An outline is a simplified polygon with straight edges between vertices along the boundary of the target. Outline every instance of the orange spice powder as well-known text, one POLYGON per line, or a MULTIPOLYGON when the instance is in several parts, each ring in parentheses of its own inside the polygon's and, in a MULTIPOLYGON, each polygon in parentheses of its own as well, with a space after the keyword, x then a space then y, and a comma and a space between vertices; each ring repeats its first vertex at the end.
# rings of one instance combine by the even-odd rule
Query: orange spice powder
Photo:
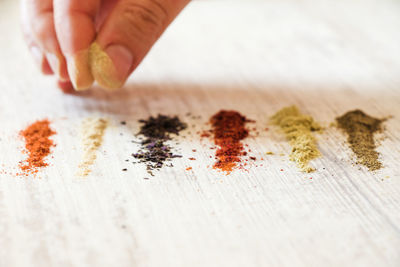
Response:
POLYGON ((33 174, 38 172, 38 169, 49 165, 45 162, 45 158, 49 155, 51 151, 51 147, 55 146, 53 142, 49 137, 57 133, 51 129, 49 120, 46 119, 44 120, 37 121, 30 125, 25 129, 20 132, 20 136, 24 138, 25 142, 25 147, 28 157, 25 161, 20 163, 19 167, 23 171, 23 175, 33 174))

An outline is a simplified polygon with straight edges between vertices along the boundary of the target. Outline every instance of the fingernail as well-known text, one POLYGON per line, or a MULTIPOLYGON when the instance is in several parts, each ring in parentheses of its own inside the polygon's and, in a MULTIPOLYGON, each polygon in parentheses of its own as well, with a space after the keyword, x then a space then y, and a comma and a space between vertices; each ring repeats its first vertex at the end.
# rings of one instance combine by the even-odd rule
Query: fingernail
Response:
POLYGON ((60 81, 60 79, 58 82, 58 86, 63 92, 67 94, 71 94, 75 91, 73 86, 71 82, 69 81, 60 81))
POLYGON ((124 46, 118 45, 110 45, 104 51, 97 43, 93 43, 90 50, 90 63, 93 75, 95 79, 99 84, 101 86, 107 89, 115 89, 120 88, 128 77, 130 73, 134 58, 130 50, 124 46))
POLYGON ((72 83, 75 89, 78 91, 89 89, 92 85, 94 80, 93 76, 91 73, 89 62, 89 50, 83 50, 78 52, 73 55, 68 55, 66 56, 68 72, 72 83))
POLYGON ((127 48, 123 46, 119 45, 111 45, 105 49, 106 54, 108 55, 114 64, 115 67, 117 72, 118 78, 124 82, 129 74, 131 67, 133 63, 133 56, 130 50, 127 48))
POLYGON ((41 72, 45 75, 49 75, 53 74, 53 72, 46 59, 44 54, 40 48, 36 46, 33 46, 29 48, 36 64, 39 68, 41 72))
POLYGON ((38 66, 41 66, 43 61, 43 56, 44 58, 42 51, 36 46, 31 46, 30 49, 32 55, 34 59, 38 66))
POLYGON ((65 66, 65 60, 62 54, 57 55, 50 53, 46 53, 45 55, 48 62, 52 70, 56 75, 60 81, 65 81, 63 82, 69 81, 69 77, 67 72, 64 66, 65 66))
POLYGON ((30 49, 32 55, 36 64, 40 70, 44 75, 50 75, 54 74, 53 71, 49 65, 48 61, 46 59, 44 54, 41 49, 36 46, 31 46, 30 49))
POLYGON ((60 77, 61 69, 60 71, 61 66, 59 58, 54 54, 50 53, 46 53, 45 55, 48 62, 52 70, 57 76, 57 77, 62 78, 60 77))

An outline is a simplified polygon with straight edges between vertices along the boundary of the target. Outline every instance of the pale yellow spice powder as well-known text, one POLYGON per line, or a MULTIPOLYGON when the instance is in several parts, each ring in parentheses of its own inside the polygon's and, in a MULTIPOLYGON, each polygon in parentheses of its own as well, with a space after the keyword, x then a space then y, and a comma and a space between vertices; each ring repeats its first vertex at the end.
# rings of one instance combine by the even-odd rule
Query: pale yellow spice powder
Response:
POLYGON ((308 173, 315 171, 316 170, 309 165, 310 161, 320 156, 321 154, 317 146, 317 141, 312 132, 321 131, 322 127, 310 116, 301 114, 296 106, 292 106, 281 109, 273 116, 271 118, 271 123, 280 127, 285 134, 289 142, 292 147, 292 151, 290 155, 290 160, 294 161, 301 170, 308 173))
POLYGON ((98 43, 94 42, 90 47, 89 52, 89 62, 92 74, 97 83, 106 89, 113 90, 121 87, 123 82, 119 80, 116 69, 110 57, 103 50, 98 43))
POLYGON ((97 156, 97 152, 98 148, 102 145, 104 133, 108 125, 108 120, 101 118, 88 118, 83 121, 82 125, 81 136, 81 141, 83 148, 83 153, 82 160, 79 166, 79 176, 85 176, 89 175, 91 171, 90 167, 94 164, 97 156))

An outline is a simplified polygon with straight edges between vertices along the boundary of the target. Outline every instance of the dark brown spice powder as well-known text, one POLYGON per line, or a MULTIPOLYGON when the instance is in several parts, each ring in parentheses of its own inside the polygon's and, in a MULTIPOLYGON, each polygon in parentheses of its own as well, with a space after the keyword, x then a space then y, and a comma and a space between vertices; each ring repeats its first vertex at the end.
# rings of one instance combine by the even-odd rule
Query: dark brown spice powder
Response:
POLYGON ((348 135, 347 140, 351 148, 357 157, 358 163, 363 165, 367 167, 370 171, 378 170, 382 168, 382 164, 379 160, 379 154, 376 150, 376 145, 374 139, 374 134, 382 130, 381 124, 385 120, 374 118, 366 114, 360 110, 354 110, 347 113, 340 117, 336 118, 337 123, 339 128, 343 129, 348 135))

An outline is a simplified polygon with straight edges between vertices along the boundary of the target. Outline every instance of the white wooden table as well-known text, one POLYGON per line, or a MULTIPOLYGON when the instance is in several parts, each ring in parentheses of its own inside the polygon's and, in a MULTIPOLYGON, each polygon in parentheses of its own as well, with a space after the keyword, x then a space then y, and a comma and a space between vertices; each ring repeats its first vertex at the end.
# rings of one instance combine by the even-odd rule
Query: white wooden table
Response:
POLYGON ((197 1, 192 3, 159 41, 124 89, 111 94, 96 89, 80 96, 64 95, 56 89, 52 78, 40 76, 23 43, 18 26, 18 3, 14 0, 0 0, 0 162, 2 172, 15 173, 19 161, 24 158, 18 131, 37 119, 49 118, 58 134, 53 138, 57 144, 48 168, 44 169, 36 179, 15 177, 4 173, 0 175, 0 267, 39 266, 106 266, 186 267, 331 266, 400 266, 400 2, 385 0, 319 1, 305 0, 237 1, 197 1), (272 128, 267 132, 268 118, 280 108, 294 103, 326 125, 348 110, 359 108, 376 117, 396 116, 386 123, 386 137, 379 148, 385 168, 373 174, 353 164, 352 154, 345 143, 345 135, 330 127, 318 138, 323 157, 313 163, 318 171, 310 175, 303 174, 287 159, 290 148, 280 134, 272 128), (222 108, 238 110, 255 121, 261 136, 248 138, 245 142, 259 160, 247 171, 236 171, 227 177, 207 166, 213 164, 210 140, 200 142, 196 131, 207 128, 207 119, 222 108), (175 168, 166 168, 147 181, 144 166, 124 162, 139 147, 131 142, 139 126, 137 120, 156 113, 177 114, 196 128, 185 131, 178 147, 185 157, 174 161, 175 168), (83 180, 75 176, 81 153, 79 134, 81 121, 88 116, 101 116, 109 118, 111 125, 108 129, 91 176, 83 180), (188 112, 202 117, 196 120, 184 116, 188 112), (276 156, 265 156, 266 151, 276 152, 276 156), (124 127, 118 123, 125 119, 129 125, 124 127), (197 161, 188 160, 193 155, 197 161), (184 170, 191 165, 192 171, 184 170))

